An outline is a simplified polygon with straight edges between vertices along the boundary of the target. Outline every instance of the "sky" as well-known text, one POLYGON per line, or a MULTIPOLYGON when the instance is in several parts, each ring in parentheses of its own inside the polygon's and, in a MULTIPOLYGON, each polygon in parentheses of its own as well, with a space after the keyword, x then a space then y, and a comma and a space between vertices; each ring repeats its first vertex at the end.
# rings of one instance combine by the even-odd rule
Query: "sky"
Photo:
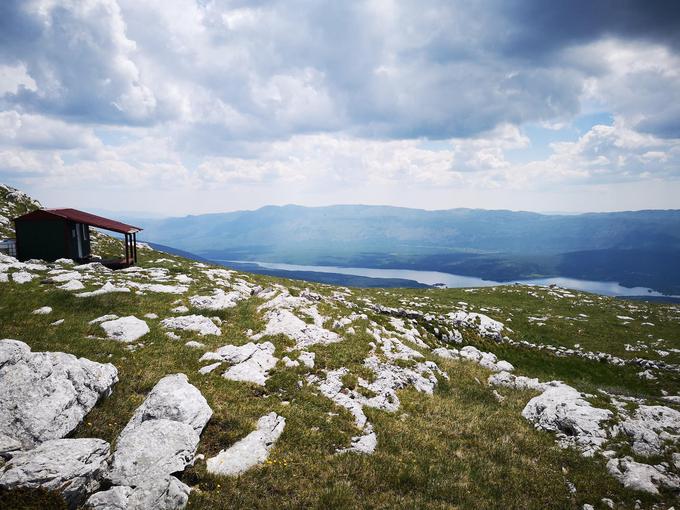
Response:
POLYGON ((680 208, 680 3, 676 0, 399 0, 333 1, 309 0, 1 0, 0 5, 0 181, 26 191, 47 206, 167 216, 250 209, 270 204, 378 204, 433 209, 464 207, 563 212, 680 208))

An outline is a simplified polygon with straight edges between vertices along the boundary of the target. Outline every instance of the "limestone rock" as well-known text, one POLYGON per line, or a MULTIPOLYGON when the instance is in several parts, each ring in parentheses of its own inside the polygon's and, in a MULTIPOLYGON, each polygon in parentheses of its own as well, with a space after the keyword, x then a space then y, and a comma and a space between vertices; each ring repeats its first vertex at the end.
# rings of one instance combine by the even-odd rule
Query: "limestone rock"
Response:
POLYGON ((110 293, 129 293, 130 289, 127 287, 117 287, 108 280, 101 288, 94 291, 85 292, 76 294, 76 297, 82 297, 80 298, 97 296, 110 293))
POLYGON ((108 338, 126 343, 132 342, 147 334, 150 330, 146 322, 133 316, 127 316, 113 320, 105 321, 100 324, 101 328, 106 332, 108 338))
POLYGON ((328 344, 341 341, 343 339, 336 333, 328 330, 317 324, 308 324, 287 309, 283 308, 277 308, 268 312, 265 317, 268 321, 264 332, 254 336, 251 338, 257 340, 264 336, 272 336, 280 334, 287 336, 296 342, 295 349, 305 349, 310 346, 318 344, 328 344))
POLYGON ((37 275, 24 271, 20 271, 12 273, 12 278, 15 283, 22 284, 27 283, 33 280, 37 275))
POLYGON ((508 362, 504 360, 498 360, 494 354, 489 352, 484 352, 479 350, 473 346, 466 346, 461 349, 459 354, 463 358, 468 359, 477 363, 484 367, 497 372, 503 371, 510 372, 514 370, 514 367, 508 362))
POLYGON ((201 358, 200 361, 213 360, 225 362, 231 365, 223 374, 226 379, 247 382, 264 385, 268 377, 268 373, 276 364, 278 360, 274 355, 275 347, 271 342, 256 343, 250 342, 242 346, 226 345, 213 352, 204 354, 201 358))
POLYGON ((61 492, 70 508, 74 508, 83 501, 86 495, 98 488, 101 475, 105 469, 109 453, 109 443, 100 439, 81 438, 83 439, 58 439, 46 441, 34 449, 14 454, 12 458, 4 467, 0 473, 0 487, 8 488, 25 487, 33 488, 40 487, 61 492))
POLYGON ((285 428, 285 419, 273 412, 261 417, 258 421, 256 430, 252 432, 229 448, 221 451, 218 455, 207 460, 207 469, 209 473, 219 475, 236 476, 257 465, 262 463, 268 458, 270 451, 285 428))
POLYGON ((225 292, 220 289, 216 289, 212 295, 206 296, 197 295, 189 298, 190 304, 194 307, 201 310, 209 310, 213 311, 222 310, 235 307, 239 302, 248 296, 238 291, 225 292))
POLYGON ((148 420, 133 428, 124 430, 119 438, 112 462, 111 470, 108 477, 113 484, 136 486, 146 481, 181 471, 190 463, 194 456, 199 440, 199 436, 189 424, 163 419, 148 420))
POLYGON ((86 506, 94 510, 176 510, 184 508, 188 501, 190 488, 173 476, 166 476, 161 478, 145 481, 134 488, 127 486, 116 486, 106 491, 100 492, 90 497, 86 506))
POLYGON ((162 326, 168 329, 178 329, 196 332, 202 336, 209 335, 220 335, 221 333, 220 329, 207 317, 200 315, 186 315, 188 316, 183 316, 167 318, 161 321, 162 326))
POLYGON ((107 477, 114 485, 110 490, 93 495, 88 501, 88 506, 99 510, 134 509, 165 509, 172 510, 182 508, 186 505, 190 489, 170 474, 182 471, 193 461, 201 432, 212 415, 212 411, 198 389, 189 383, 185 374, 174 374, 162 378, 151 391, 119 436, 110 471, 107 477))
POLYGON ((5 456, 21 449, 22 445, 19 441, 9 436, 0 433, 0 457, 5 456))
POLYGON ((116 368, 111 364, 102 364, 61 352, 41 352, 33 353, 25 343, 14 340, 0 340, 0 429, 2 433, 21 442, 24 448, 30 448, 48 440, 62 438, 74 429, 102 396, 110 395, 113 386, 118 380, 116 368))
POLYGON ((189 383, 186 374, 174 374, 163 377, 153 388, 145 400, 137 409, 121 434, 121 437, 147 420, 168 420, 180 422, 191 426, 199 435, 213 414, 206 400, 198 389, 189 383))
POLYGON ((528 389, 540 391, 545 391, 548 387, 560 383, 554 382, 546 383, 542 383, 536 378, 531 378, 524 376, 516 376, 506 371, 502 371, 491 375, 488 379, 488 383, 491 385, 504 386, 519 389, 528 389))
POLYGON ((631 438, 633 451, 638 454, 647 456, 663 454, 665 443, 676 443, 680 437, 680 412, 665 406, 658 406, 640 405, 635 411, 632 417, 627 418, 621 422, 621 430, 631 438))
POLYGON ((594 407, 584 399, 584 395, 566 384, 559 384, 547 388, 542 394, 531 399, 527 404, 522 412, 523 416, 534 424, 536 428, 557 433, 560 444, 564 446, 572 445, 580 449, 583 454, 589 456, 599 449, 607 439, 607 430, 599 425, 612 417, 612 412, 608 410, 594 407))
POLYGON ((656 466, 636 462, 630 457, 610 459, 607 464, 607 468, 610 474, 618 480, 627 488, 655 494, 659 493, 657 487, 661 486, 675 490, 680 489, 680 478, 666 471, 665 467, 660 465, 656 466))
POLYGON ((72 279, 61 285, 57 288, 64 290, 71 291, 81 290, 85 288, 84 284, 79 280, 77 279, 72 279))

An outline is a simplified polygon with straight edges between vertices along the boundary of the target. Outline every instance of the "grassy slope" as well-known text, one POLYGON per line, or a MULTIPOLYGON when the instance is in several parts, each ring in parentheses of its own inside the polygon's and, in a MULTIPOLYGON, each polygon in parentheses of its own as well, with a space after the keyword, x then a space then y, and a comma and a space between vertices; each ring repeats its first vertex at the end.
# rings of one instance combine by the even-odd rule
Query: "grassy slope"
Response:
MULTIPOLYGON (((215 478, 207 474, 202 462, 184 472, 181 478, 194 488, 188 508, 576 508, 608 496, 631 507, 637 497, 646 503, 671 501, 669 494, 656 499, 627 491, 607 475, 602 458, 584 459, 575 452, 556 448, 552 435, 535 430, 519 414, 532 393, 501 389, 507 400, 499 404, 485 382, 490 372, 472 363, 436 360, 451 378, 448 382, 442 380, 432 398, 408 389, 401 392, 402 408, 394 415, 371 409, 366 411, 378 434, 379 446, 374 456, 333 454, 337 448, 346 446, 356 432, 350 415, 310 389, 296 387, 304 371, 277 366, 265 388, 225 380, 216 373, 205 376, 198 375, 200 353, 168 339, 156 321, 150 320, 151 333, 144 338, 145 347, 133 353, 114 341, 91 339, 88 335, 102 336, 100 328, 87 322, 106 313, 142 315, 151 312, 167 318, 177 296, 158 294, 110 294, 83 300, 35 281, 22 285, 0 284, 0 338, 16 338, 27 342, 35 350, 60 350, 118 366, 120 380, 111 396, 99 403, 73 435, 77 437, 100 437, 112 442, 157 380, 168 373, 185 372, 208 400, 215 414, 202 434, 199 452, 210 457, 251 431, 258 417, 273 410, 287 418, 286 430, 274 449, 270 464, 252 470, 239 478, 215 478), (32 310, 47 304, 55 309, 48 317, 31 315, 32 310), (52 327, 48 324, 61 317, 66 319, 62 326, 52 327), (568 491, 566 481, 576 484, 576 495, 568 491)), ((505 321, 512 313, 513 338, 569 345, 574 343, 631 357, 621 345, 651 335, 666 339, 666 347, 680 347, 677 307, 634 303, 640 309, 634 313, 627 302, 578 294, 577 300, 551 299, 546 291, 511 287, 467 292, 463 289, 391 290, 353 290, 353 301, 359 304, 364 296, 386 305, 403 305, 441 312, 454 309, 458 300, 485 307, 489 316, 505 321), (527 315, 573 316, 582 311, 590 316, 587 324, 550 318, 544 327, 528 323, 527 315), (622 325, 616 315, 652 316, 655 326, 622 325)), ((618 368, 573 358, 565 359, 489 343, 466 331, 466 342, 497 352, 517 366, 518 373, 545 378, 559 377, 585 391, 604 387, 614 391, 654 398, 663 389, 677 395, 680 385, 676 377, 642 382, 632 368, 618 368)), ((360 321, 355 325, 358 335, 347 335, 342 343, 312 348, 317 354, 316 371, 344 366, 361 375, 370 339, 360 321)), ((225 321, 222 336, 198 338, 211 349, 230 343, 247 343, 246 330, 262 328, 255 298, 240 303, 236 308, 215 313, 225 321)), ((34 491, 0 492, 0 508, 59 508, 57 497, 34 491)), ((178 263, 150 263, 159 253, 143 251, 141 266, 164 266, 197 278, 187 296, 209 290, 209 283, 190 261, 167 255, 178 263)), ((293 289, 309 287, 328 296, 335 288, 252 275, 249 279, 267 286, 276 280, 293 289)), ((276 337, 277 354, 292 342, 285 337, 276 337)), ((367 312, 375 321, 386 324, 388 318, 367 312)), ((649 358, 659 357, 656 352, 647 352, 649 358)), ((183 340, 194 339, 192 335, 183 334, 183 340)))

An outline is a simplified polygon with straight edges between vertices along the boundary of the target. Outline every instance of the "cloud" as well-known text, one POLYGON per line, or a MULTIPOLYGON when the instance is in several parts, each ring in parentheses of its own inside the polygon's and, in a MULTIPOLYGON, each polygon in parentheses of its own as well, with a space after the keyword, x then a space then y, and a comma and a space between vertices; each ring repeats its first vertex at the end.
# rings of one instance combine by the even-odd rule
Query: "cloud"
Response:
POLYGON ((100 140, 87 128, 42 116, 31 114, 21 114, 15 111, 0 112, 0 146, 19 146, 23 148, 40 150, 51 149, 61 149, 66 150, 70 149, 94 147, 101 144, 100 140))
POLYGON ((35 88, 21 87, 15 93, 6 93, 4 98, 7 103, 32 111, 83 122, 126 123, 146 123, 160 114, 161 105, 151 89, 146 85, 134 60, 137 45, 125 35, 125 24, 116 0, 99 0, 54 2, 47 0, 29 0, 21 3, 11 0, 3 6, 4 14, 3 29, 11 26, 10 33, 14 36, 7 44, 3 44, 0 56, 4 61, 13 64, 20 61, 35 84, 35 88))
POLYGON ((528 1, 370 0, 364 2, 186 0, 5 0, 0 7, 0 175, 63 184, 71 177, 94 186, 133 185, 153 193, 154 187, 199 190, 279 184, 313 191, 336 185, 351 202, 353 188, 364 182, 372 186, 401 185, 418 188, 540 189, 561 184, 677 179, 677 142, 680 137, 680 9, 675 2, 619 0, 528 1), (611 126, 573 127, 582 114, 607 112, 617 121, 611 126), (549 147, 527 137, 526 125, 550 127, 558 141, 549 147), (524 152, 522 164, 512 156, 524 152))

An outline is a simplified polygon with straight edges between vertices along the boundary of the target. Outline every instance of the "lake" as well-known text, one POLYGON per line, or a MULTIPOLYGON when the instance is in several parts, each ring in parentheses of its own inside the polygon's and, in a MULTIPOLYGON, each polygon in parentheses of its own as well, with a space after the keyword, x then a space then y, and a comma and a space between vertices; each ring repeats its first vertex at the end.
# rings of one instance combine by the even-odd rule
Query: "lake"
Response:
POLYGON ((280 263, 252 261, 219 261, 223 262, 232 262, 240 264, 253 264, 265 269, 284 271, 307 271, 361 276, 375 278, 397 278, 416 281, 427 285, 442 284, 452 288, 496 286, 517 283, 545 286, 552 284, 565 288, 612 296, 631 296, 666 297, 666 295, 645 287, 625 287, 615 282, 593 281, 561 277, 520 280, 515 280, 508 282, 499 282, 473 277, 433 271, 398 269, 382 269, 351 267, 300 265, 280 263))

